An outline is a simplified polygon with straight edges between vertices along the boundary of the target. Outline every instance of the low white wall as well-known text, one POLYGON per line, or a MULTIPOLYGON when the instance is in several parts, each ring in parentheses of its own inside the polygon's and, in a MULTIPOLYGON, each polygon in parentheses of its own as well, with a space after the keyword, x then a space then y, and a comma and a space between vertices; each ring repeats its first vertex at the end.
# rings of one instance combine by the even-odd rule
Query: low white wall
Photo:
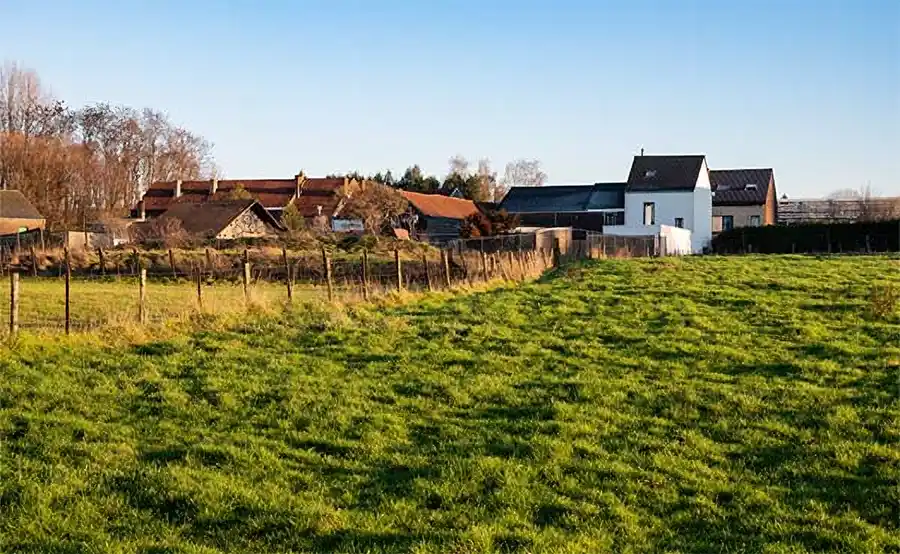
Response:
POLYGON ((692 243, 692 234, 690 230, 666 225, 659 225, 645 226, 641 225, 636 227, 622 226, 608 226, 604 228, 603 234, 607 235, 622 236, 636 236, 661 237, 665 239, 665 255, 688 255, 693 252, 692 243))

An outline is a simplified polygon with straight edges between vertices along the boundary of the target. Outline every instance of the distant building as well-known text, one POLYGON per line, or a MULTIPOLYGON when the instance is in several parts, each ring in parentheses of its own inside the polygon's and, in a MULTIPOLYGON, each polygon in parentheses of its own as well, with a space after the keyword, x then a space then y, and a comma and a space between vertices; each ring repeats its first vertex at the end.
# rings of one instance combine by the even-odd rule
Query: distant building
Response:
POLYGON ((146 240, 150 237, 154 225, 162 227, 167 220, 177 222, 177 227, 192 237, 207 239, 231 240, 236 239, 273 237, 283 229, 279 222, 257 201, 252 199, 242 200, 212 200, 198 204, 186 203, 177 203, 156 218, 131 225, 132 232, 137 240, 146 240))
POLYGON ((778 223, 785 225, 808 223, 849 223, 861 221, 900 219, 900 197, 883 197, 827 199, 789 199, 785 196, 778 201, 778 223))
POLYGON ((402 217, 415 232, 416 238, 433 242, 443 242, 459 238, 463 223, 469 216, 480 212, 474 201, 435 194, 426 194, 400 190, 400 194, 409 202, 409 209, 402 217))
POLYGON ((660 235, 663 226, 686 229, 691 232, 691 248, 694 253, 700 253, 709 246, 712 238, 712 198, 708 166, 704 155, 640 155, 634 157, 625 192, 625 228, 652 231, 646 234, 660 235))
POLYGON ((45 228, 46 220, 26 197, 19 190, 0 190, 0 235, 15 234, 45 228))
POLYGON ((712 190, 712 212, 713 218, 712 229, 714 233, 741 227, 753 227, 777 224, 778 203, 773 168, 753 169, 709 170, 709 177, 712 190))
POLYGON ((330 221, 340 209, 340 190, 351 181, 347 177, 333 178, 308 178, 301 174, 289 179, 268 179, 183 181, 179 180, 153 183, 132 212, 132 217, 140 219, 159 216, 175 204, 201 204, 209 201, 230 199, 232 192, 240 186, 275 218, 280 221, 283 210, 290 204, 294 204, 303 217, 312 220, 322 217, 324 225, 330 225, 330 221))
POLYGON ((625 195, 626 183, 596 183, 592 185, 562 185, 531 187, 512 187, 500 204, 500 208, 518 217, 521 225, 540 227, 570 227, 601 232, 607 226, 625 225, 625 195))

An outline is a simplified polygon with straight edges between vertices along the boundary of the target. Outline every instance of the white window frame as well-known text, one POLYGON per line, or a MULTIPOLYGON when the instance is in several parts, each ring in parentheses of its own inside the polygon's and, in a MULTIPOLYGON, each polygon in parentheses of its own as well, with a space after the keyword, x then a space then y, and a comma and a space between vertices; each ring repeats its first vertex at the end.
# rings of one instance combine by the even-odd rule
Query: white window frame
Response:
POLYGON ((655 207, 655 202, 643 202, 643 224, 648 226, 651 225, 655 225, 655 214, 656 216, 655 207), (649 211, 649 223, 648 220, 648 207, 649 211))

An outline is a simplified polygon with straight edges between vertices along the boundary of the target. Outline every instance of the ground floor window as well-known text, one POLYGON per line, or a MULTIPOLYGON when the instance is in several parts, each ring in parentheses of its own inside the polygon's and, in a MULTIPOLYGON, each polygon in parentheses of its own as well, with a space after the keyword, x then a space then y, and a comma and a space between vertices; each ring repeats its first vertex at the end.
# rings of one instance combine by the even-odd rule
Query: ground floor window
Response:
POLYGON ((760 226, 761 220, 760 216, 756 215, 753 215, 749 217, 749 225, 752 227, 756 227, 760 226))
POLYGON ((677 217, 676 219, 675 217, 675 227, 680 228, 684 228, 684 218, 677 217))
POLYGON ((616 211, 614 212, 604 212, 603 221, 603 225, 607 226, 611 226, 624 225, 625 221, 624 211, 616 211))
POLYGON ((722 216, 722 231, 731 231, 734 227, 734 223, 733 216, 729 215, 725 215, 727 216, 722 216))

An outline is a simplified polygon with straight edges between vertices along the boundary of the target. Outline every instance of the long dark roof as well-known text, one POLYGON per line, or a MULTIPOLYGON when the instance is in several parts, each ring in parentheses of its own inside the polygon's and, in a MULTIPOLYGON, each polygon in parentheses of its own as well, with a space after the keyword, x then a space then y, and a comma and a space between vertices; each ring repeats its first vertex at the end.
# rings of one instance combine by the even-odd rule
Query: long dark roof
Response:
POLYGON ((233 220, 249 209, 253 210, 261 219, 275 230, 280 229, 280 225, 259 202, 253 199, 246 199, 242 200, 217 200, 201 203, 184 202, 175 204, 159 217, 164 218, 171 218, 179 220, 185 232, 195 235, 214 237, 227 227, 233 220))
POLYGON ((0 190, 0 218, 19 219, 43 219, 43 217, 25 196, 19 190, 0 190))
POLYGON ((512 187, 501 203, 501 208, 510 213, 551 213, 580 212, 593 209, 623 209, 625 183, 599 183, 592 185, 572 185, 529 187, 512 187))
POLYGON ((770 184, 774 186, 774 173, 772 168, 755 168, 751 169, 709 170, 709 174, 711 186, 713 193, 712 204, 718 206, 765 205, 770 184), (756 185, 756 187, 747 189, 747 185, 756 185))
POLYGON ((704 155, 648 155, 644 156, 635 156, 628 179, 628 191, 642 192, 665 191, 691 191, 695 189, 705 157, 704 155))

